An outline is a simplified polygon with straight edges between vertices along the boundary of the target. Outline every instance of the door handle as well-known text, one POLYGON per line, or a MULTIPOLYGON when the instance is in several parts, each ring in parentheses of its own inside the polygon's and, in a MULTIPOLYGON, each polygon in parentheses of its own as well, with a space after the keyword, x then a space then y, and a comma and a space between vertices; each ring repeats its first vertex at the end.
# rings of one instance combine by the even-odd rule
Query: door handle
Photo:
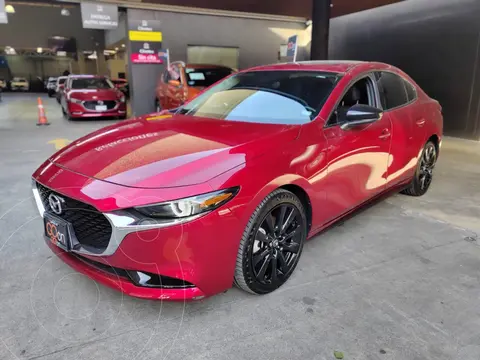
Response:
POLYGON ((382 133, 379 137, 379 139, 385 140, 389 138, 390 138, 391 134, 389 130, 388 129, 384 129, 382 132, 382 133))
POLYGON ((418 125, 420 127, 424 126, 425 122, 426 122, 425 119, 421 118, 423 119, 419 119, 416 121, 416 125, 418 125))

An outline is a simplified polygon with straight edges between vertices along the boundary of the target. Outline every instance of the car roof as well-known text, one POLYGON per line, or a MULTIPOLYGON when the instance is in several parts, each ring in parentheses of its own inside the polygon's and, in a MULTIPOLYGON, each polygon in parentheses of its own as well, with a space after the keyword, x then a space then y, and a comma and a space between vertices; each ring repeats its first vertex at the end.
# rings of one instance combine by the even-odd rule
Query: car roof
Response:
POLYGON ((247 71, 277 70, 288 71, 300 70, 309 71, 320 71, 344 74, 358 67, 372 68, 374 67, 383 68, 388 67, 388 65, 375 62, 371 62, 347 60, 325 60, 323 61, 306 61, 283 63, 258 66, 250 69, 247 71))

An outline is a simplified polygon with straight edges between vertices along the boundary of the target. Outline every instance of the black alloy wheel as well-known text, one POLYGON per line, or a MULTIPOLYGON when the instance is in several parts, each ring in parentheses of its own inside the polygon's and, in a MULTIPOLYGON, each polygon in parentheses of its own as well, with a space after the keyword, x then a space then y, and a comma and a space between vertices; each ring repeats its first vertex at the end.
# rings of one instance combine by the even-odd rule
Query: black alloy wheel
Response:
POLYGON ((300 200, 293 193, 280 189, 273 192, 263 200, 252 216, 246 229, 240 245, 235 275, 235 284, 243 290, 257 294, 266 294, 276 289, 286 282, 293 272, 299 260, 307 233, 307 224, 305 210, 300 200))
POLYGON ((402 193, 413 196, 420 196, 425 194, 429 188, 432 182, 433 178, 433 171, 436 163, 437 157, 437 149, 434 143, 429 140, 424 147, 416 169, 415 175, 409 187, 402 192, 402 193))

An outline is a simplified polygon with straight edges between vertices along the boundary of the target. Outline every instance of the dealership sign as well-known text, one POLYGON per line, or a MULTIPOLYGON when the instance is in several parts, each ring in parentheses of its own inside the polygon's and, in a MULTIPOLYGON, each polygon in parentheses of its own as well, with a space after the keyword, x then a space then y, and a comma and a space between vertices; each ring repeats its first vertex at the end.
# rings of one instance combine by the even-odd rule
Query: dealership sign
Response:
POLYGON ((129 30, 128 34, 131 45, 131 51, 130 58, 133 64, 162 64, 164 61, 162 46, 163 37, 160 28, 161 22, 158 20, 129 20, 129 30))
POLYGON ((296 60, 298 43, 298 37, 299 36, 295 35, 288 38, 287 49, 287 54, 286 54, 290 61, 291 61, 295 62, 296 60))
POLYGON ((7 14, 5 10, 5 2, 4 0, 0 0, 0 24, 7 24, 8 22, 7 14))
POLYGON ((109 4, 99 3, 95 3, 81 2, 81 11, 83 26, 83 28, 96 29, 116 29, 118 26, 118 6, 109 4))

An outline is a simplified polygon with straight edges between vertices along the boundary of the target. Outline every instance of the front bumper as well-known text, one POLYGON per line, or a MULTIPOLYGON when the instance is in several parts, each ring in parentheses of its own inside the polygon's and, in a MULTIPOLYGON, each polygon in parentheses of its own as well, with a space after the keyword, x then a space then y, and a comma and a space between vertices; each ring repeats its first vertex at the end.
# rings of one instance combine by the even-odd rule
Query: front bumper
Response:
POLYGON ((126 102, 117 102, 114 108, 103 111, 97 111, 88 109, 81 104, 69 102, 67 104, 69 113, 72 118, 85 118, 108 117, 121 117, 126 115, 126 102))
MULTIPOLYGON (((121 221, 116 224, 110 220, 113 228, 112 237, 107 251, 100 254, 93 253, 80 248, 67 253, 49 241, 48 246, 67 264, 95 280, 132 296, 151 299, 186 300, 197 300, 226 290, 232 286, 237 250, 243 229, 238 220, 229 209, 224 206, 208 214, 186 223, 166 227, 136 228, 122 228, 121 221), (140 286, 129 279, 100 269, 95 263, 127 271, 137 271, 181 280, 193 286, 190 287, 152 287, 140 286)), ((153 194, 162 197, 175 191, 171 189, 142 189, 128 188, 79 175, 51 164, 47 166, 43 165, 34 175, 34 180, 47 185, 56 192, 70 198, 87 203, 96 208, 102 214, 113 214, 115 209, 141 205, 133 202, 139 198, 152 198, 153 194), (94 187, 92 198, 87 196, 94 187)), ((195 186, 191 191, 197 193, 207 192, 209 184, 195 186)), ((40 206, 36 194, 35 199, 41 214, 44 209, 40 206)), ((181 198, 186 196, 173 194, 172 198, 181 198)))

